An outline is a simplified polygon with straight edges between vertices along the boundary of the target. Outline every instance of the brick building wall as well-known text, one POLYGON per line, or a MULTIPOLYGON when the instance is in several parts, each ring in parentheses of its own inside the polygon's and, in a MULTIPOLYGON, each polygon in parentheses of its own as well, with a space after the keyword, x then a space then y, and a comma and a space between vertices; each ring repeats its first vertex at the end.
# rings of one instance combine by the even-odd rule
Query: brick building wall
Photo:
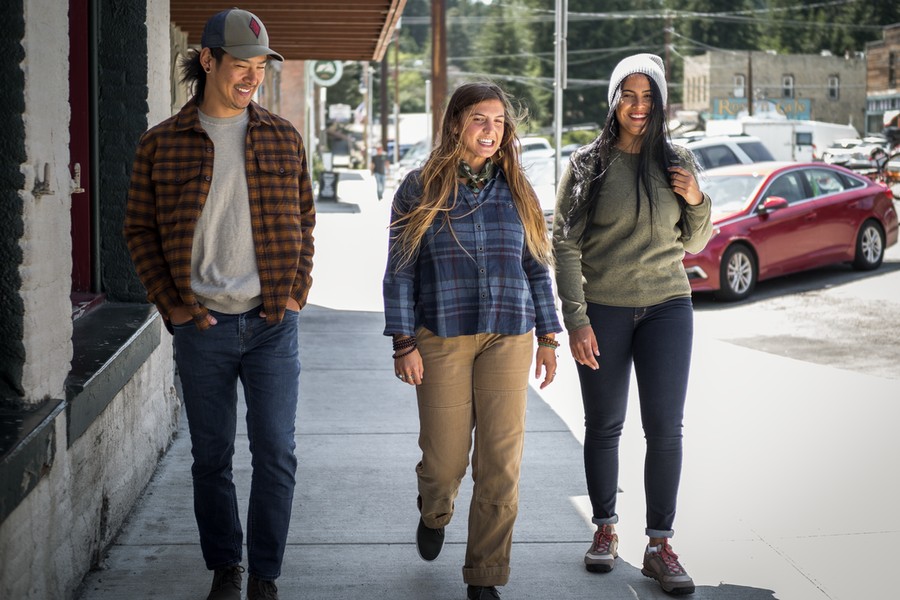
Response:
POLYGON ((22 43, 25 31, 25 22, 23 16, 23 0, 6 0, 0 6, 0 18, 5 25, 0 30, 0 44, 6 50, 0 58, 0 78, 7 83, 0 90, 0 399, 17 399, 23 397, 22 378, 25 359, 24 336, 24 303, 19 291, 21 280, 19 269, 24 256, 19 244, 24 232, 23 214, 24 202, 19 192, 24 189, 25 177, 19 168, 26 160, 24 112, 25 108, 24 85, 24 73, 20 65, 25 55, 22 43))
POLYGON ((900 24, 895 24, 884 28, 883 40, 868 43, 866 49, 868 58, 867 75, 867 100, 866 113, 868 131, 872 133, 880 133, 884 125, 884 114, 900 110, 900 24))
POLYGON ((281 88, 281 116, 289 120, 301 134, 305 134, 305 113, 306 109, 305 94, 305 61, 291 60, 285 60, 282 67, 281 88))
MULTIPOLYGON (((174 389, 172 341, 155 310, 146 304, 107 302, 74 322, 71 299, 73 255, 71 214, 73 183, 70 171, 70 133, 69 14, 92 14, 88 1, 6 0, 0 3, 3 88, 0 105, 0 577, 0 598, 72 598, 86 571, 97 565, 176 432, 181 406, 174 389)), ((100 232, 101 286, 108 298, 131 298, 143 302, 146 294, 136 277, 122 235, 128 181, 136 143, 150 121, 159 122, 170 113, 168 0, 96 0, 96 40, 100 64, 94 64, 99 97, 98 126, 90 138, 98 140, 100 232)))

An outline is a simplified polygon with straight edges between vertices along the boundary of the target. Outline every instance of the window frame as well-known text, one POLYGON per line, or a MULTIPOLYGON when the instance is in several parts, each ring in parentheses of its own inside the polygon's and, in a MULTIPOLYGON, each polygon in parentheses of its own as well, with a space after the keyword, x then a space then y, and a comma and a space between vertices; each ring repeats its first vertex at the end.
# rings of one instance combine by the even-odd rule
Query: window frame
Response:
POLYGON ((733 77, 733 85, 734 89, 733 92, 735 98, 746 98, 746 79, 744 75, 739 73, 735 73, 733 77), (737 91, 740 87, 740 92, 737 91))
POLYGON ((835 75, 831 75, 827 77, 828 86, 827 95, 829 100, 839 100, 840 96, 839 92, 840 86, 840 80, 839 76, 835 75))
POLYGON ((795 86, 794 79, 793 75, 786 74, 782 76, 782 99, 794 99, 794 90, 795 86))

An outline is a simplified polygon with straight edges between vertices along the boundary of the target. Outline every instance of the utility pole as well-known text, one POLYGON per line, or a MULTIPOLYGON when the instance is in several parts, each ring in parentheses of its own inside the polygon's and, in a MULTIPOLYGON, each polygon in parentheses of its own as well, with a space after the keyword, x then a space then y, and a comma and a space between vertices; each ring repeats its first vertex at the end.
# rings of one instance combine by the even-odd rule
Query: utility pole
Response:
POLYGON ((665 111, 667 118, 671 118, 669 107, 669 98, 668 91, 669 93, 670 70, 670 51, 671 15, 667 10, 665 36, 665 79, 667 104, 665 108, 665 111))
POLYGON ((395 126, 395 142, 392 162, 395 165, 399 164, 400 152, 399 148, 400 144, 400 121, 399 108, 400 104, 399 87, 399 67, 400 41, 399 20, 395 32, 395 57, 394 80, 394 104, 395 126))
POLYGON ((747 56, 748 65, 747 82, 747 94, 748 116, 754 116, 754 98, 752 72, 752 51, 748 51, 747 56))
POLYGON ((563 91, 567 86, 567 16, 568 0, 556 0, 555 62, 554 103, 554 134, 555 156, 555 183, 557 186, 562 175, 560 167, 563 120, 563 91))
POLYGON ((447 66, 446 16, 447 0, 431 0, 432 52, 431 86, 432 140, 436 140, 440 133, 440 126, 443 114, 443 102, 447 95, 448 90, 447 77, 447 66))
MULTIPOLYGON (((369 63, 364 61, 360 63, 363 69, 363 76, 361 88, 363 95, 364 117, 363 121, 364 127, 363 138, 364 146, 363 169, 369 169, 369 143, 370 125, 371 121, 370 116, 371 112, 369 109, 371 95, 370 92, 370 82, 369 63)), ((351 147, 352 149, 352 141, 350 141, 351 147)))
POLYGON ((388 104, 388 61, 389 59, 387 51, 381 62, 380 98, 381 128, 381 142, 380 146, 386 150, 388 139, 388 135, 390 108, 388 104))

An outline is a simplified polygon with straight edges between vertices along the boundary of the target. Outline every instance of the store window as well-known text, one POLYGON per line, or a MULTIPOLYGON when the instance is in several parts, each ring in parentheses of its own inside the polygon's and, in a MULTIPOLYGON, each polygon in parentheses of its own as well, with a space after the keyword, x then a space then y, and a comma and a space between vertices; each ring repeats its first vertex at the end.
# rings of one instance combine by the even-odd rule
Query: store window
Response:
POLYGON ((734 77, 733 94, 735 98, 745 98, 745 79, 744 75, 740 74, 735 74, 734 77))
POLYGON ((789 75, 784 75, 782 78, 782 98, 789 99, 794 99, 794 80, 793 76, 789 75))
POLYGON ((832 100, 839 100, 839 76, 828 76, 828 98, 832 100))

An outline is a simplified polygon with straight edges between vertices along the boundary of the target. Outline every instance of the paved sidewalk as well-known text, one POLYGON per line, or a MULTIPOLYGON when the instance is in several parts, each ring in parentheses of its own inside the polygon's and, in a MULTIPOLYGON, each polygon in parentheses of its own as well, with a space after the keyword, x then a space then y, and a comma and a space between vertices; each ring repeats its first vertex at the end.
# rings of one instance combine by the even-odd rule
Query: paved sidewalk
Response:
MULTIPOLYGON (((413 539, 417 522, 415 466, 419 456, 414 390, 394 380, 381 314, 339 311, 309 305, 302 313, 303 371, 297 422, 298 487, 283 574, 278 583, 282 598, 394 599, 398 598, 461 599, 466 596, 461 577, 471 479, 465 481, 454 520, 447 529, 447 547, 437 561, 427 564, 417 557, 413 539)), ((639 572, 640 555, 624 558, 610 575, 589 574, 580 562, 590 539, 590 530, 572 499, 584 495, 581 446, 564 423, 536 393, 530 393, 521 490, 520 516, 515 531, 511 582, 502 590, 504 598, 530 599, 564 597, 662 598, 667 596, 639 572)), ((141 598, 204 599, 211 578, 203 563, 192 510, 189 441, 184 419, 178 437, 106 558, 103 570, 88 575, 82 600, 141 598)), ((235 459, 235 479, 244 511, 251 470, 245 430, 240 431, 235 459)), ((768 591, 725 586, 700 588, 695 598, 772 599, 768 591)))
MULTIPOLYGON (((899 481, 892 461, 900 412, 896 382, 779 357, 714 340, 698 314, 685 434, 685 462, 674 546, 697 584, 696 600, 850 600, 894 597, 893 539, 900 533, 894 514, 899 481)), ((461 577, 471 479, 465 479, 443 554, 433 563, 422 562, 415 553, 417 428, 414 390, 393 378, 389 342, 381 334, 384 316, 377 309, 388 203, 375 201, 372 178, 362 177, 341 189, 341 199, 359 205, 360 212, 321 210, 316 232, 317 260, 311 304, 301 312, 301 393, 297 421, 298 482, 288 548, 279 585, 281 599, 464 600, 466 590, 461 577), (373 247, 372 256, 339 255, 349 239, 354 247, 373 247)), ((543 391, 530 390, 519 516, 514 534, 511 583, 500 590, 504 600, 560 598, 659 599, 669 596, 639 572, 643 544, 642 437, 634 387, 622 444, 619 499, 621 556, 612 574, 587 573, 581 561, 591 539, 582 462, 580 400, 574 366, 563 346, 557 382, 543 391)), ((87 575, 80 600, 107 600, 127 598, 205 599, 211 579, 201 556, 192 507, 189 440, 184 419, 178 437, 105 558, 103 569, 87 575)), ((246 512, 251 467, 245 431, 239 431, 234 471, 242 514, 246 512)))

